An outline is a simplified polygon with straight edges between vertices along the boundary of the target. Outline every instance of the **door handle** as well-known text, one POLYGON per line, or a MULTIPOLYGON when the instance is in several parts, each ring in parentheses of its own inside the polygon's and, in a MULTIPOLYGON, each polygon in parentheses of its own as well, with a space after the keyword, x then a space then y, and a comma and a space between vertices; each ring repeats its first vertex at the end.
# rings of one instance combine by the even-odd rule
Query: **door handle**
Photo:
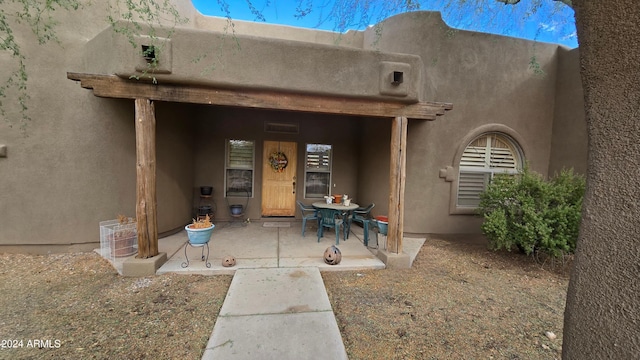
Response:
POLYGON ((295 189, 296 183, 294 180, 292 184, 293 188, 293 194, 297 193, 296 192, 295 189))

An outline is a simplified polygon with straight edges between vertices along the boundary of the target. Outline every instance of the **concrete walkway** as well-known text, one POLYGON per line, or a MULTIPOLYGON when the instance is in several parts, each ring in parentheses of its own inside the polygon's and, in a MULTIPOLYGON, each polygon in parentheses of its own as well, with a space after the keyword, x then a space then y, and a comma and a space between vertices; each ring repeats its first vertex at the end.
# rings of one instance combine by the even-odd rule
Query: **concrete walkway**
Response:
POLYGON ((309 359, 348 359, 340 332, 319 271, 317 267, 295 268, 241 269, 236 271, 202 359, 260 359, 264 360, 309 359))

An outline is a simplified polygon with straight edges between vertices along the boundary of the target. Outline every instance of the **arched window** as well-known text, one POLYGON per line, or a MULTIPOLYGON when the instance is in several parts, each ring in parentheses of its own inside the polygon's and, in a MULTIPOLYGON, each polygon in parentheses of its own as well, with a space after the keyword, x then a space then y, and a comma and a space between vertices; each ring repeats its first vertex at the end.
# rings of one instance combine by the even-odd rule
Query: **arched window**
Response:
POLYGON ((523 159, 522 152, 516 142, 505 134, 497 133, 485 133, 471 141, 466 147, 462 155, 459 166, 458 188, 457 195, 457 206, 474 208, 478 206, 480 200, 479 195, 486 187, 496 173, 509 173, 516 174, 522 167, 523 159))

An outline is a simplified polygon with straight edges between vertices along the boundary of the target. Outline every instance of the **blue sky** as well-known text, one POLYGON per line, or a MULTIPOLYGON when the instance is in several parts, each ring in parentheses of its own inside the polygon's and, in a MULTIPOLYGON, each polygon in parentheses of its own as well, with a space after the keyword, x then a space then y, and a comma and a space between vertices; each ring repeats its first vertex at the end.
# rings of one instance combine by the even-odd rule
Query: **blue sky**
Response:
MULTIPOLYGON (((557 1, 545 0, 523 0, 515 6, 508 6, 493 0, 425 0, 420 2, 420 10, 440 11, 446 23, 455 28, 493 33, 561 44, 571 48, 577 47, 573 10, 557 1), (477 13, 472 6, 478 3, 484 3, 481 14, 473 17, 468 14, 477 13), (456 5, 461 2, 467 5, 456 5)), ((265 22, 334 31, 338 29, 334 19, 330 14, 335 3, 351 3, 355 1, 343 0, 250 0, 256 9, 264 18, 265 22), (296 8, 298 4, 306 5, 308 3, 312 4, 311 12, 302 18, 296 18, 296 8)), ((228 4, 229 15, 234 19, 263 22, 249 8, 247 0, 192 0, 195 7, 204 15, 227 16, 221 3, 228 4)), ((369 13, 367 18, 360 17, 360 13, 352 11, 353 18, 346 28, 361 30, 368 25, 373 25, 380 19, 397 13, 393 10, 379 8, 369 13)), ((377 0, 378 3, 391 3, 395 0, 377 0)))

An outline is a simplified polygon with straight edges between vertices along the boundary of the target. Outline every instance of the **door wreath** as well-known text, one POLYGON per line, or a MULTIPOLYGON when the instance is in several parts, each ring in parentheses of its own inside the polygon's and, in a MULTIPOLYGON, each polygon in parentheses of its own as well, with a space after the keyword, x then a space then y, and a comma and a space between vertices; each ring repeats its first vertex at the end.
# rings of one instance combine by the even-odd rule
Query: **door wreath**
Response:
POLYGON ((287 157, 283 152, 277 151, 270 154, 269 158, 269 162, 272 168, 275 172, 283 172, 286 167, 287 167, 288 161, 287 157))

